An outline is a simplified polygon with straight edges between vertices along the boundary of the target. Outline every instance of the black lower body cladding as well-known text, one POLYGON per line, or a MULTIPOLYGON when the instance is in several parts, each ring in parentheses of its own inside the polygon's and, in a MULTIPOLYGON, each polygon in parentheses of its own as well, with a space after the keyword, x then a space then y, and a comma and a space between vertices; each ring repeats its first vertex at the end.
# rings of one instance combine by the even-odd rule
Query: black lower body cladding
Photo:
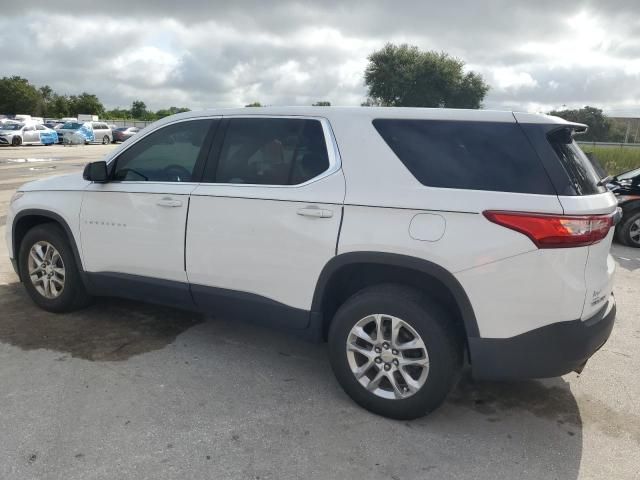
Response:
POLYGON ((597 314, 585 321, 577 320, 555 323, 509 338, 468 338, 473 378, 487 380, 507 380, 556 377, 582 368, 585 363, 609 338, 614 324, 616 312, 615 300, 612 294, 606 305, 599 310, 597 314))

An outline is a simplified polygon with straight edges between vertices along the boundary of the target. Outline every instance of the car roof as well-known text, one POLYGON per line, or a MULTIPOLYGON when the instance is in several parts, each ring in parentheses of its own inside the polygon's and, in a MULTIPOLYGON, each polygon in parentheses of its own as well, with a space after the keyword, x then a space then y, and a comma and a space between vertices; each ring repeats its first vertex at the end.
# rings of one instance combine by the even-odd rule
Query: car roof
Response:
POLYGON ((325 107, 303 106, 285 106, 281 107, 251 107, 220 109, 211 109, 186 112, 166 117, 158 121, 157 124, 162 124, 181 119, 185 119, 219 115, 224 116, 268 116, 272 115, 285 116, 305 116, 327 118, 328 120, 355 117, 373 119, 391 118, 396 119, 423 119, 465 121, 479 121, 510 122, 531 123, 560 124, 579 128, 586 127, 585 125, 569 122, 559 117, 536 113, 530 113, 496 110, 469 109, 424 108, 388 107, 345 107, 333 106, 325 107))

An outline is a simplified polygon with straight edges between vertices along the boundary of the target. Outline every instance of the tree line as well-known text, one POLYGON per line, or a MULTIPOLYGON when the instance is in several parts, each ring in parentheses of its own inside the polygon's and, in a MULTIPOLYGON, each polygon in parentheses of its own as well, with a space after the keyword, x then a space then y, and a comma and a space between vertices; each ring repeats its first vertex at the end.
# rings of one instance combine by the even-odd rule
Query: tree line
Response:
POLYGON ((62 95, 57 93, 48 85, 37 87, 24 78, 17 76, 0 78, 0 113, 9 115, 24 114, 46 118, 52 118, 75 117, 79 114, 91 114, 110 119, 131 119, 151 121, 173 114, 188 111, 188 108, 176 107, 171 107, 154 111, 148 110, 146 104, 139 100, 133 101, 130 109, 119 109, 107 110, 96 95, 85 92, 75 95, 62 95))
MULTIPOLYGON (((389 43, 368 56, 368 64, 364 72, 364 83, 367 88, 367 97, 361 106, 421 107, 482 109, 482 103, 490 87, 479 73, 464 70, 465 62, 443 52, 423 51, 416 46, 405 44, 397 45, 389 43)), ((129 109, 106 110, 96 95, 85 92, 78 95, 59 95, 46 85, 38 88, 19 76, 0 78, 0 113, 9 114, 26 113, 38 116, 59 118, 83 113, 99 115, 111 119, 131 119, 152 121, 170 115, 189 110, 186 108, 172 107, 151 112, 143 101, 135 99, 129 109)), ((598 108, 587 106, 581 109, 553 111, 548 113, 573 121, 588 124, 589 130, 580 138, 588 141, 623 141, 625 137, 625 127, 609 118, 598 108)), ((331 106, 330 101, 317 101, 313 106, 331 106)), ((245 107, 259 107, 263 106, 258 100, 245 107)))

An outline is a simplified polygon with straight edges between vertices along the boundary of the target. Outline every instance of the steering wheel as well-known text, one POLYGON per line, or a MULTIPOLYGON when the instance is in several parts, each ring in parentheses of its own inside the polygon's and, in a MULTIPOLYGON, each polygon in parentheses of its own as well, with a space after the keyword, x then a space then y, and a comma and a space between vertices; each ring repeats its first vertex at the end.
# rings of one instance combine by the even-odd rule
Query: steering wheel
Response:
POLYGON ((182 182, 191 180, 191 172, 184 167, 176 164, 172 164, 164 168, 163 171, 164 176, 170 181, 175 181, 182 182))

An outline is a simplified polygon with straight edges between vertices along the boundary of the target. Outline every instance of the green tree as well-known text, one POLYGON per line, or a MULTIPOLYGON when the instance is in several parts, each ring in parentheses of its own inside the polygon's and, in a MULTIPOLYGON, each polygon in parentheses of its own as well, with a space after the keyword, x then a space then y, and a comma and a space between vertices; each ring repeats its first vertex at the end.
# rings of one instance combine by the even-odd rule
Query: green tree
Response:
POLYGON ((117 108, 107 111, 105 111, 104 116, 107 119, 128 119, 132 117, 130 110, 124 109, 117 108))
POLYGON ((586 133, 579 136, 580 140, 591 141, 614 141, 611 137, 616 136, 616 131, 613 127, 611 120, 604 114, 602 110, 594 107, 586 106, 580 109, 569 109, 549 112, 549 114, 560 117, 568 121, 585 124, 589 127, 586 133))
POLYGON ((368 88, 368 94, 373 104, 377 103, 386 106, 467 108, 480 108, 482 102, 489 89, 482 76, 474 72, 463 72, 464 62, 447 54, 433 51, 421 51, 418 47, 405 44, 399 46, 389 43, 380 50, 374 52, 368 57, 369 63, 365 71, 365 83, 368 88))
POLYGON ((158 119, 179 113, 186 112, 190 111, 190 109, 183 107, 178 107, 172 106, 168 109, 161 109, 155 112, 155 117, 158 119))
POLYGON ((73 95, 69 97, 70 110, 73 115, 83 114, 102 115, 104 111, 104 107, 96 95, 85 92, 77 96, 73 95))
POLYGON ((245 107, 262 107, 262 104, 260 102, 256 101, 249 104, 245 105, 245 107))
POLYGON ((327 101, 318 101, 314 103, 313 102, 312 106, 331 106, 331 102, 327 101))
POLYGON ((23 114, 36 115, 39 111, 39 107, 41 103, 41 97, 36 87, 29 83, 27 79, 16 76, 4 77, 0 79, 0 112, 13 115, 18 114, 23 114))
POLYGON ((38 90, 40 97, 40 104, 38 110, 39 115, 46 117, 50 115, 50 108, 53 97, 53 91, 51 87, 46 85, 39 88, 38 90))
POLYGON ((143 119, 143 117, 145 117, 147 113, 147 109, 146 105, 143 101, 139 100, 136 100, 132 102, 131 113, 132 117, 136 119, 143 119))
POLYGON ((71 116, 71 112, 70 105, 68 97, 63 95, 59 95, 54 93, 48 107, 48 115, 58 118, 71 116))

